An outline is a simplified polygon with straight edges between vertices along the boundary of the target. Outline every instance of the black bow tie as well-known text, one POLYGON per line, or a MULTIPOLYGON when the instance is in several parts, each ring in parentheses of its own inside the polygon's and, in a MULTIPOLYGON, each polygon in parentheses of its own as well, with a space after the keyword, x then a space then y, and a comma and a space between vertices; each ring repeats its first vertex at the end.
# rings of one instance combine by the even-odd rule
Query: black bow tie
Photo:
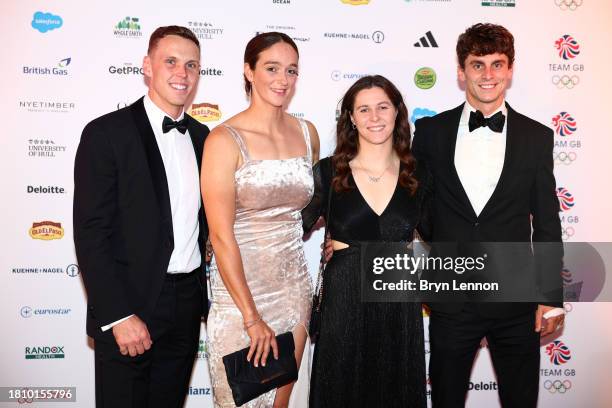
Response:
POLYGON ((162 127, 163 133, 166 133, 175 128, 184 135, 187 130, 187 118, 185 117, 182 119, 178 121, 174 121, 170 118, 167 116, 165 116, 162 123, 162 127))
POLYGON ((503 131, 505 121, 505 117, 501 111, 498 112, 489 118, 485 118, 481 111, 477 110, 476 112, 471 111, 469 119, 469 131, 471 132, 476 129, 480 127, 489 127, 493 131, 499 133, 503 131))

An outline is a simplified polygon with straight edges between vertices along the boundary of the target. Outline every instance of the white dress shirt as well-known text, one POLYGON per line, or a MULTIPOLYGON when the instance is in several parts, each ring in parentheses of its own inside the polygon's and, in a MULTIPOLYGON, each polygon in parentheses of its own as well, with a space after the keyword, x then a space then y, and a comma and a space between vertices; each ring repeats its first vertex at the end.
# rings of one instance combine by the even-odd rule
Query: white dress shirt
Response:
MULTIPOLYGON (((144 107, 155 136, 156 141, 163 160, 168 186, 171 210, 174 242, 174 248, 170 258, 167 273, 189 273, 201 265, 201 255, 198 243, 199 229, 198 214, 201 204, 198 167, 193 145, 188 130, 184 135, 175 128, 164 134, 162 128, 162 123, 165 116, 169 116, 162 110, 146 95, 144 99, 144 107)), ((127 319, 131 315, 102 327, 102 332, 127 319)), ((182 112, 177 121, 183 118, 184 114, 182 112)))
MULTIPOLYGON (((505 157, 507 130, 507 109, 504 101, 499 108, 487 117, 492 116, 501 110, 506 119, 501 133, 494 132, 488 127, 480 127, 469 132, 469 120, 470 112, 475 112, 476 108, 472 107, 466 100, 460 120, 457 135, 454 159, 455 167, 460 180, 476 215, 479 216, 494 192, 502 172, 505 157)), ((565 313, 563 308, 555 308, 545 313, 543 317, 547 319, 565 313)))

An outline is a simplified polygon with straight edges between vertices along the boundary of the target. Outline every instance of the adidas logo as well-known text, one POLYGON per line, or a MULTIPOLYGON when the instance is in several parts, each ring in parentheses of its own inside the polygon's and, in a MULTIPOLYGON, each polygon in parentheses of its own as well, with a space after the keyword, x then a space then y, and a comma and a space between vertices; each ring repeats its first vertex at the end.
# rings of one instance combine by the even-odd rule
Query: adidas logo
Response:
POLYGON ((414 43, 415 48, 416 47, 433 47, 437 49, 438 45, 431 31, 428 31, 424 36, 420 38, 419 42, 414 43))

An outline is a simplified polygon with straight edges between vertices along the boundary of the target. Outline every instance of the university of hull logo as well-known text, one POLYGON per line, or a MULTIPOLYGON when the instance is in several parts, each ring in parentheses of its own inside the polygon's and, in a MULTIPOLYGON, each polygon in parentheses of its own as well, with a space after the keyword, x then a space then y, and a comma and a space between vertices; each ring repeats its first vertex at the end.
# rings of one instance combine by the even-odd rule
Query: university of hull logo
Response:
POLYGON ((572 36, 565 34, 556 41, 554 45, 558 52, 559 57, 565 60, 569 60, 574 58, 580 54, 580 47, 578 43, 572 36))
POLYGON ((575 201, 574 197, 567 189, 563 187, 559 187, 557 190, 557 196, 559 200, 560 206, 560 211, 569 211, 575 205, 575 201))
POLYGON ((552 118, 552 123, 555 129, 556 134, 563 137, 568 136, 572 134, 577 130, 576 121, 568 112, 561 112, 552 118))
POLYGON ((34 222, 32 226, 29 230, 30 237, 34 239, 47 240, 61 239, 64 235, 64 230, 61 225, 62 224, 50 221, 43 221, 41 222, 34 222))
POLYGON ((414 47, 433 47, 437 49, 438 45, 431 31, 427 31, 424 36, 420 38, 419 42, 414 43, 414 47))
POLYGON ((555 340, 547 345, 545 351, 549 358, 551 362, 555 365, 561 365, 567 363, 571 358, 571 354, 570 350, 561 340, 555 340))
POLYGON ((583 1, 584 0, 555 0, 555 4, 562 10, 568 10, 573 11, 575 10, 582 5, 583 1))
POLYGON ((219 105, 208 103, 203 103, 199 104, 193 104, 188 112, 190 116, 202 123, 205 122, 217 121, 221 119, 222 114, 219 108, 219 105))

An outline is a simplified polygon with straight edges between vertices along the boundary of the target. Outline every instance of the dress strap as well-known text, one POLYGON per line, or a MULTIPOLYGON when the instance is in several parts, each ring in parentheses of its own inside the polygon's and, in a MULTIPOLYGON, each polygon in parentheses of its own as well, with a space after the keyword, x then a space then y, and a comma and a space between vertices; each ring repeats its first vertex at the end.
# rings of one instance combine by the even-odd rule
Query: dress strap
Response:
POLYGON ((305 141, 307 149, 307 155, 308 159, 312 162, 312 158, 311 143, 309 129, 305 120, 301 119, 298 119, 300 123, 305 141))
POLYGON ((246 145, 244 141, 240 135, 233 127, 228 124, 223 124, 223 125, 230 133, 233 137, 239 148, 243 158, 244 163, 250 161, 250 159, 246 145))

